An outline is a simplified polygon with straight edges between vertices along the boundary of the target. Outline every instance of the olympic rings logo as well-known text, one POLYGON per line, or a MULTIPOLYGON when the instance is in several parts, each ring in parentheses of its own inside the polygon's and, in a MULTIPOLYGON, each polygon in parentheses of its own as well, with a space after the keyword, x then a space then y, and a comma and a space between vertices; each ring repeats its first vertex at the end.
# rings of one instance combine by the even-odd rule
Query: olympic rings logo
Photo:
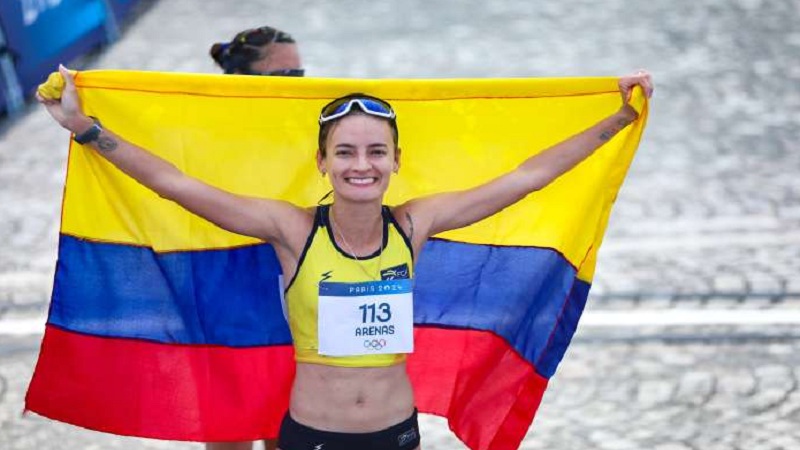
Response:
POLYGON ((366 341, 365 339, 363 344, 365 348, 378 351, 385 347, 387 344, 386 340, 382 339, 373 339, 371 340, 367 339, 366 341))

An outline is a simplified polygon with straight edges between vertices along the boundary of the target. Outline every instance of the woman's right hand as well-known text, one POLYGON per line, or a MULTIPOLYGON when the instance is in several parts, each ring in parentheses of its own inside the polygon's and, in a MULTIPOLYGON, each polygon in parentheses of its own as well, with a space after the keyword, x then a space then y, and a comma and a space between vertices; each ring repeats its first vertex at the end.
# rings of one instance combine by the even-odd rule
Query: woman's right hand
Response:
POLYGON ((52 99, 44 98, 40 93, 36 92, 36 97, 38 102, 45 106, 48 112, 61 126, 74 133, 79 133, 86 130, 92 125, 93 121, 83 113, 79 98, 75 87, 73 75, 63 65, 59 65, 59 72, 64 81, 64 87, 62 91, 60 99, 52 99))

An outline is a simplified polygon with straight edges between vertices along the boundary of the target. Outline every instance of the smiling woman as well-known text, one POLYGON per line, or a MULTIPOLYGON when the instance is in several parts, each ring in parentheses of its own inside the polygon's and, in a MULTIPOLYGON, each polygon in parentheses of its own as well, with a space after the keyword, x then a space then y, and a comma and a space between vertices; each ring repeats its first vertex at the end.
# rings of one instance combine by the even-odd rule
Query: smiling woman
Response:
POLYGON ((334 101, 324 107, 319 118, 320 125, 318 143, 317 162, 320 172, 324 175, 329 174, 331 183, 338 197, 349 196, 355 199, 367 200, 380 198, 387 188, 391 175, 399 170, 400 150, 398 146, 398 134, 394 111, 389 104, 379 99, 361 94, 351 94, 334 101))
POLYGON ((417 255, 431 236, 480 221, 544 187, 592 154, 637 117, 637 112, 627 103, 632 86, 640 85, 648 95, 652 90, 649 74, 641 73, 619 79, 619 88, 622 99, 619 110, 573 136, 524 160, 517 168, 470 189, 415 198, 395 206, 384 205, 384 196, 401 161, 395 110, 387 101, 359 93, 339 98, 322 108, 319 118, 319 146, 316 157, 319 173, 329 176, 333 191, 333 204, 305 207, 280 200, 236 195, 186 175, 169 162, 121 138, 83 113, 70 72, 60 69, 66 84, 61 100, 39 98, 59 124, 76 134, 75 139, 97 150, 107 160, 146 187, 224 229, 271 243, 283 273, 286 308, 293 341, 296 368, 287 411, 280 426, 279 447, 285 450, 311 449, 416 449, 420 444, 416 405, 406 366, 407 355, 414 351, 412 283, 417 255))

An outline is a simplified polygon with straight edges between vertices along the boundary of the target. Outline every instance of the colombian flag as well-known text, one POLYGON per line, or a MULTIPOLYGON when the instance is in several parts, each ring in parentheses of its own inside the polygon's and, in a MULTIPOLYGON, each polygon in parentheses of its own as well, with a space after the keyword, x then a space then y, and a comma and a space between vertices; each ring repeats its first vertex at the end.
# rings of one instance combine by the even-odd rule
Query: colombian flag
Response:
MULTIPOLYGON (((101 431, 152 438, 201 441, 249 440, 274 437, 287 406, 294 369, 291 336, 282 311, 282 274, 271 244, 227 232, 151 192, 117 170, 92 150, 71 142, 54 288, 41 354, 26 397, 26 408, 47 417, 101 431)), ((331 99, 354 91, 389 99, 398 113, 402 165, 386 196, 386 204, 398 204, 410 198, 475 186, 510 170, 530 156, 590 126, 620 108, 616 78, 456 80, 337 80, 106 71, 81 72, 76 80, 85 111, 128 140, 165 158, 190 175, 239 194, 285 199, 299 205, 313 205, 330 189, 314 167, 318 111, 331 99)), ((571 340, 588 295, 598 251, 614 200, 631 161, 646 122, 646 102, 636 91, 641 117, 580 165, 543 190, 475 225, 434 237, 419 255, 415 283, 415 349, 407 364, 420 411, 446 417, 453 432, 472 449, 516 449, 527 432, 548 383, 571 340)))

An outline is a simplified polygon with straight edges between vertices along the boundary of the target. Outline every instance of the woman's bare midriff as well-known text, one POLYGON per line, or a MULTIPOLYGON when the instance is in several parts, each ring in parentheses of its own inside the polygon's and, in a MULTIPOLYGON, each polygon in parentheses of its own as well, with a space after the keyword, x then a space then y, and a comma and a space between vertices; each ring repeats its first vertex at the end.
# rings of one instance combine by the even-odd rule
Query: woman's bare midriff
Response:
POLYGON ((360 367, 355 368, 328 366, 316 364, 298 363, 291 396, 290 413, 293 419, 302 424, 319 430, 349 433, 367 433, 381 430, 397 424, 409 418, 414 410, 413 391, 407 375, 405 363, 387 367, 368 368, 360 367))

